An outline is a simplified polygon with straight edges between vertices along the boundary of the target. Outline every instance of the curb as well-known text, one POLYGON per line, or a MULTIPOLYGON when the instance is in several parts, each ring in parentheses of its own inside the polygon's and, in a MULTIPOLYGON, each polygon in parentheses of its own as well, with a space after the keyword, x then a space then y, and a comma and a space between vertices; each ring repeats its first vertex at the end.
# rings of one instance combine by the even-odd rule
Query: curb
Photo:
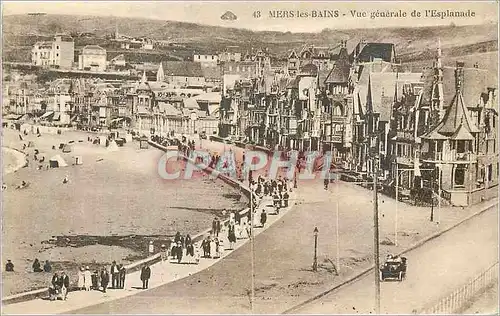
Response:
MULTIPOLYGON (((8 305, 25 301, 33 300, 39 298, 44 297, 48 295, 48 288, 43 288, 35 290, 27 292, 15 294, 4 298, 2 298, 2 305, 8 305)), ((236 187, 244 192, 248 199, 250 195, 250 191, 248 187, 241 183, 217 172, 218 171, 208 167, 202 170, 208 174, 220 179, 232 187, 236 187)), ((141 260, 125 266, 127 274, 137 271, 145 263, 154 264, 160 261, 161 253, 157 253, 153 255, 141 260)), ((197 242, 199 238, 211 232, 211 227, 191 237, 193 242, 197 242)), ((152 146, 166 152, 167 148, 151 141, 147 142, 152 146)), ((185 156, 181 155, 181 159, 196 165, 196 162, 185 156)), ((244 216, 249 212, 250 208, 246 208, 240 211, 240 215, 244 216)), ((230 219, 226 219, 220 224, 226 224, 230 219)), ((70 288, 67 293, 72 292, 77 288, 70 288)), ((17 151, 22 152, 18 150, 10 148, 17 151)))
MULTIPOLYGON (((461 225, 475 217, 498 205, 498 198, 496 201, 490 205, 486 206, 477 212, 472 214, 448 227, 429 236, 419 241, 402 251, 396 254, 401 255, 409 252, 436 238, 449 231, 461 225)), ((290 314, 294 312, 308 304, 334 291, 339 289, 344 286, 351 284, 368 274, 374 269, 374 265, 371 265, 370 267, 362 271, 349 279, 344 281, 339 284, 308 299, 280 313, 281 314, 290 314)))

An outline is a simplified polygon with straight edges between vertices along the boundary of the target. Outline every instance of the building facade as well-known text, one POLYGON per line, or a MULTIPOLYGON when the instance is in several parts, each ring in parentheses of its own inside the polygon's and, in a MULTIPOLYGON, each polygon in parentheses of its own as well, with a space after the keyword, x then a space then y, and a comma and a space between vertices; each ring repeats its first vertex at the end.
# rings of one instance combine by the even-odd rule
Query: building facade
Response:
POLYGON ((64 69, 72 69, 74 58, 74 42, 72 38, 67 36, 57 35, 53 41, 45 42, 36 42, 33 48, 31 56, 32 64, 37 66, 54 67, 58 67, 64 69))

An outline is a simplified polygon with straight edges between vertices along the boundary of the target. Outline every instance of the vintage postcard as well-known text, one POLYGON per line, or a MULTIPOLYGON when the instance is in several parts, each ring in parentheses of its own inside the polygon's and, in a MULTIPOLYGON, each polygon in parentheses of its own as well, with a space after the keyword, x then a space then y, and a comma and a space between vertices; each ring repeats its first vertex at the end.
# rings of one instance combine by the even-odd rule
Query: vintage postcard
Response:
POLYGON ((498 2, 331 2, 101 1, 3 1, 2 6, 2 235, 1 242, 2 314, 390 314, 498 314, 498 176, 498 2))

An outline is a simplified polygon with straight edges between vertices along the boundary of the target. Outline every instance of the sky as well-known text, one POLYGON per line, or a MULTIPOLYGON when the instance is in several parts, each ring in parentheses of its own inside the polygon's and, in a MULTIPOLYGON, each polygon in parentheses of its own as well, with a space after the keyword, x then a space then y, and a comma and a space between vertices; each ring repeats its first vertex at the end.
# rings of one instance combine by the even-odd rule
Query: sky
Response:
POLYGON ((336 2, 332 1, 314 2, 243 1, 211 2, 180 1, 176 2, 159 1, 51 1, 2 1, 3 15, 22 14, 33 12, 43 12, 49 14, 61 14, 148 18, 153 19, 189 22, 211 25, 241 28, 262 31, 318 32, 326 28, 337 29, 383 27, 408 27, 417 26, 448 25, 452 22, 456 25, 465 25, 498 22, 498 5, 494 2, 427 2, 419 1, 401 2, 389 1, 381 3, 369 2, 336 2), (453 11, 474 12, 475 17, 442 18, 425 16, 426 10, 453 11), (376 17, 372 19, 370 15, 377 12, 382 13, 392 12, 393 14, 406 13, 407 17, 376 17), (338 11, 339 17, 318 17, 318 13, 325 10, 338 11), (223 20, 219 18, 227 11, 233 12, 238 18, 233 21, 223 20), (294 17, 277 17, 279 10, 283 16, 283 11, 293 12, 294 17), (359 13, 366 12, 366 17, 353 17, 354 12, 359 13), (420 12, 421 17, 412 17, 412 12, 420 12), (308 16, 297 17, 299 13, 308 16))

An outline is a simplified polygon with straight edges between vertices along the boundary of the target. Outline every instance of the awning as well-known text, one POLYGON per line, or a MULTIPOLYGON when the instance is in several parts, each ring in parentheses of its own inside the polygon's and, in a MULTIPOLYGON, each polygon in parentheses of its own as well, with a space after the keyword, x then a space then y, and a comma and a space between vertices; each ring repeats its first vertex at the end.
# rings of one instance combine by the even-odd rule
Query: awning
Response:
POLYGON ((24 115, 14 114, 10 114, 5 116, 2 118, 9 120, 18 120, 24 115))
POLYGON ((54 112, 52 111, 50 111, 45 113, 39 118, 42 119, 46 119, 50 117, 50 116, 54 114, 54 112))
POLYGON ((124 118, 114 118, 116 119, 112 119, 111 122, 112 123, 116 123, 120 122, 124 120, 124 118))

